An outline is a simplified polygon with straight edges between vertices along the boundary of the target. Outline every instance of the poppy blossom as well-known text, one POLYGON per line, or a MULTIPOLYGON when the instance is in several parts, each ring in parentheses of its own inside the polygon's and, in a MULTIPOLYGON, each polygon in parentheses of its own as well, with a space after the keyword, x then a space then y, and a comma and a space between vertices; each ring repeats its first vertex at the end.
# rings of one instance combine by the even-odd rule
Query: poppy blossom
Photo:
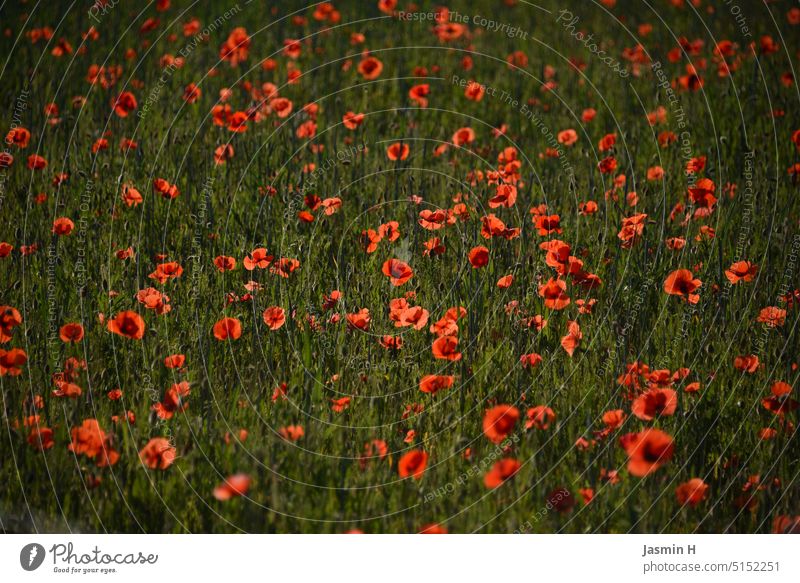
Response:
POLYGON ((14 329, 22 323, 22 317, 20 313, 17 309, 10 306, 0 306, 0 343, 8 343, 12 338, 12 333, 14 329))
POLYGON ((412 278, 414 274, 411 268, 404 262, 397 259, 389 259, 382 265, 382 273, 386 276, 390 278, 390 283, 396 287, 403 285, 412 278))
POLYGON ((130 91, 125 91, 118 95, 112 105, 114 112, 118 116, 123 118, 128 116, 133 110, 137 108, 137 101, 134 95, 130 91))
POLYGON ((488 439, 494 443, 499 444, 511 434, 516 424, 520 417, 520 413, 518 409, 510 405, 498 405, 486 411, 484 415, 482 425, 484 434, 488 439))
POLYGON ((0 349, 0 376, 19 376, 22 372, 22 367, 27 361, 27 355, 24 350, 17 348, 13 348, 9 350, 0 349))
POLYGON ((702 281, 694 277, 694 275, 689 269, 679 269, 670 273, 664 283, 664 290, 667 294, 679 296, 690 303, 694 304, 698 303, 700 296, 694 293, 702 284, 702 281))
POLYGON ((780 327, 784 325, 786 317, 786 310, 773 306, 762 308, 756 320, 757 322, 766 324, 769 327, 780 327))
POLYGON ((454 336, 443 336, 436 339, 433 343, 432 348, 433 356, 438 359, 442 359, 452 361, 459 361, 463 355, 457 351, 458 339, 454 336))
POLYGON ((643 477, 657 470, 672 458, 674 451, 674 443, 672 437, 658 429, 646 429, 638 433, 625 435, 619 440, 628 457, 628 470, 631 475, 638 477, 643 477))
POLYGON ((469 251, 468 258, 470 263, 474 269, 485 267, 489 261, 489 249, 483 246, 476 246, 469 251))
POLYGON ((510 458, 506 458, 497 461, 492 467, 484 476, 484 484, 486 488, 493 489, 498 487, 504 482, 513 477, 520 469, 521 465, 518 460, 510 458))
POLYGON ((427 375, 421 379, 419 387, 420 391, 424 393, 435 394, 442 390, 449 389, 453 384, 455 377, 451 376, 427 375))
POLYGON ((725 275, 731 284, 737 284, 741 282, 749 282, 753 280, 758 270, 758 266, 753 264, 748 261, 739 261, 732 264, 729 268, 725 270, 725 275))
POLYGON ((181 354, 173 354, 165 357, 164 362, 165 367, 171 369, 178 369, 184 366, 186 359, 185 355, 181 354))
POLYGON ((82 325, 78 323, 70 323, 62 325, 59 331, 59 336, 62 341, 66 343, 70 342, 75 343, 80 342, 84 336, 84 330, 82 325))
POLYGON ((539 405, 528 409, 526 413, 527 420, 525 425, 526 429, 535 428, 541 430, 547 430, 556 418, 555 412, 549 407, 543 405, 539 405))
POLYGON ((74 229, 75 226, 73 221, 66 217, 60 217, 55 220, 53 224, 52 233, 61 236, 70 235, 74 229))
POLYGON ((142 462, 146 466, 151 469, 165 470, 170 467, 176 458, 176 450, 170 443, 168 439, 161 437, 156 437, 149 440, 147 444, 140 450, 139 455, 142 462))
POLYGON ((692 507, 696 506, 705 499, 709 487, 701 478, 693 478, 681 484, 677 487, 675 492, 678 503, 682 506, 688 505, 692 507))
POLYGON ((240 321, 237 319, 229 317, 224 317, 213 325, 213 334, 216 339, 221 341, 229 339, 232 340, 236 340, 241 336, 242 328, 240 321))
POLYGON ((343 115, 342 123, 345 127, 350 130, 355 130, 363 123, 365 116, 363 113, 356 113, 349 111, 343 115))
POLYGON ((544 303, 546 307, 556 310, 561 310, 567 307, 571 301, 566 292, 566 282, 560 279, 554 279, 550 278, 546 283, 540 286, 538 292, 540 297, 544 298, 544 303))
POLYGON ((268 254, 266 248, 256 248, 249 255, 244 258, 243 263, 246 270, 251 271, 257 268, 262 269, 266 269, 271 263, 274 257, 268 254))
POLYGON ((277 330, 281 328, 285 322, 286 318, 284 309, 277 306, 266 308, 262 315, 265 323, 271 330, 277 330))
POLYGON ((632 404, 631 411, 637 418, 647 421, 651 421, 657 417, 674 415, 677 405, 677 395, 674 390, 667 388, 657 388, 649 390, 635 399, 632 404))
POLYGON ((248 475, 240 473, 230 476, 221 484, 213 489, 213 495, 217 500, 226 501, 234 497, 242 496, 246 495, 249 490, 252 480, 248 475))
POLYGON ((373 80, 380 76, 383 69, 383 65, 381 61, 374 57, 370 56, 362 60, 358 65, 357 69, 364 79, 369 80, 373 80))
POLYGON ((387 147, 386 151, 388 159, 392 161, 403 160, 407 159, 410 151, 409 145, 401 142, 395 142, 387 147))
POLYGON ((357 312, 349 314, 346 314, 346 318, 349 328, 354 329, 358 329, 364 331, 368 331, 371 322, 371 318, 369 310, 366 307, 357 312))
POLYGON ((399 458, 398 465, 398 473, 401 478, 405 478, 411 476, 415 479, 420 480, 426 468, 428 459, 428 454, 422 450, 415 449, 409 451, 399 458))
POLYGON ((94 461, 100 467, 116 464, 119 459, 119 453, 112 447, 111 438, 101 427, 96 419, 85 419, 80 426, 71 428, 71 442, 67 449, 77 455, 82 455, 94 461))
POLYGON ((145 329, 145 323, 142 317, 138 313, 128 310, 119 313, 113 318, 108 321, 107 325, 107 329, 113 333, 131 339, 139 340, 144 337, 145 329))
POLYGON ((291 425, 280 428, 278 431, 279 435, 284 439, 288 441, 295 442, 302 438, 304 435, 304 428, 300 425, 291 425))

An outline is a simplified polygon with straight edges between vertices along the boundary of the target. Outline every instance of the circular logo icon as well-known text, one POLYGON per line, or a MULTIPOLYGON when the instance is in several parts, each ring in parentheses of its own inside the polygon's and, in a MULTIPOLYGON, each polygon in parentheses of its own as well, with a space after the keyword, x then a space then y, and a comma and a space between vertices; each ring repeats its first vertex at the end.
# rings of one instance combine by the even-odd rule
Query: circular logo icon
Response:
POLYGON ((40 567, 44 560, 46 555, 44 547, 37 543, 30 543, 23 547, 20 553, 20 563, 23 569, 27 571, 33 571, 40 567))

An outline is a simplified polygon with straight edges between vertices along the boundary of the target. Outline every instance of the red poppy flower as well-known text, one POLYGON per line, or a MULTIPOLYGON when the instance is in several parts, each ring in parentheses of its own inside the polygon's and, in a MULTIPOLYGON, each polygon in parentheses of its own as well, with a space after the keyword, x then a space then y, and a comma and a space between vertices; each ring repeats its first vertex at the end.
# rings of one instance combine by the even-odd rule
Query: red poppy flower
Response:
POLYGON ((240 321, 234 318, 226 317, 215 323, 213 327, 213 334, 216 339, 221 341, 229 339, 236 340, 241 336, 242 328, 240 321))
POLYGON ((245 474, 238 474, 227 477, 224 482, 213 490, 213 495, 217 500, 226 501, 234 497, 246 495, 249 490, 251 483, 251 478, 245 474))
POLYGON ((19 376, 22 372, 22 367, 27 361, 27 355, 24 350, 17 348, 13 348, 9 350, 0 349, 0 376, 19 376))
POLYGON ((389 259, 382 265, 382 273, 390 279, 391 284, 396 287, 403 285, 412 278, 414 274, 412 269, 405 263, 397 259, 389 259))
POLYGON ((426 468, 428 459, 428 454, 422 450, 414 449, 404 454, 398 461, 398 472, 400 477, 405 478, 411 476, 415 479, 420 480, 426 468))
POLYGON ((489 249, 483 246, 477 246, 470 250, 468 257, 470 263, 474 269, 485 267, 489 261, 489 249))
POLYGON ((432 348, 433 356, 438 359, 442 359, 452 361, 457 361, 461 359, 462 355, 460 352, 457 352, 458 340, 455 336, 443 336, 436 339, 433 343, 432 348))
POLYGON ((498 405, 485 412, 483 420, 483 431, 487 438, 494 443, 499 444, 512 433, 515 426, 520 417, 520 413, 518 409, 510 405, 498 405))
POLYGON ((129 310, 118 313, 114 318, 109 320, 107 324, 107 329, 113 333, 131 339, 139 340, 144 337, 145 329, 145 323, 143 319, 138 313, 129 310))
POLYGON ((168 439, 161 437, 156 437, 149 440, 147 444, 140 450, 139 455, 142 462, 146 466, 151 469, 165 470, 172 465, 177 456, 176 450, 170 443, 168 439))
POLYGON ((676 391, 668 388, 658 388, 649 390, 635 399, 632 404, 631 411, 637 418, 647 421, 651 421, 657 417, 666 416, 670 416, 674 414, 678 403, 676 391))
POLYGON ((786 317, 786 310, 773 306, 762 308, 756 320, 757 322, 766 324, 769 327, 780 327, 784 325, 786 317))
POLYGON ((535 428, 541 430, 548 430, 552 422, 556 419, 556 415, 551 408, 543 405, 539 405, 528 409, 526 413, 527 420, 525 425, 527 429, 535 428))
POLYGON ((739 261, 732 264, 725 272, 726 278, 734 285, 742 281, 749 282, 753 280, 758 270, 758 266, 747 261, 739 261))
POLYGON ((274 306, 266 309, 263 313, 263 319, 266 325, 272 330, 278 330, 284 325, 286 318, 284 309, 278 306, 274 306))
POLYGON ((394 161, 407 159, 410 151, 409 145, 401 142, 395 142, 387 147, 386 151, 388 159, 394 161))
POLYGON ((59 335, 61 340, 66 343, 70 342, 75 343, 80 342, 84 336, 84 330, 82 325, 78 323, 67 323, 60 328, 59 335))
POLYGON ((112 104, 113 110, 118 116, 123 118, 129 116, 127 115, 137 108, 137 102, 135 97, 130 91, 123 91, 112 104))
POLYGON ((165 357, 164 362, 165 367, 171 369, 178 369, 184 366, 186 359, 185 355, 181 354, 173 354, 165 357))
POLYGON ((655 471, 670 460, 674 452, 674 443, 671 436, 657 429, 646 429, 638 433, 625 435, 619 440, 628 457, 628 470, 630 474, 639 477, 643 477, 655 471))
POLYGON ((357 129, 363 122, 366 116, 362 113, 356 113, 349 111, 344 114, 342 121, 346 129, 353 130, 357 129))
POLYGON ((487 488, 492 489, 499 487, 502 483, 511 478, 518 472, 521 467, 520 462, 515 459, 509 458, 498 460, 484 477, 484 484, 487 488))
POLYGON ((693 293, 702 285, 702 281, 694 277, 694 275, 689 269, 678 269, 669 274, 664 283, 664 290, 667 294, 679 296, 693 304, 698 303, 700 295, 693 293))
POLYGON ((383 69, 383 65, 381 61, 374 57, 369 56, 361 61, 360 62, 357 69, 364 79, 369 80, 373 80, 380 76, 383 69))
POLYGON ((705 499, 709 487, 701 478, 693 478, 679 485, 676 489, 676 497, 680 506, 687 506, 695 507, 705 499))
POLYGON ((546 307, 556 310, 561 310, 568 306, 571 301, 566 292, 566 282, 560 279, 554 279, 550 278, 547 282, 539 287, 539 296, 545 299, 544 303, 546 307))
POLYGON ((419 387, 420 391, 424 393, 435 394, 442 390, 449 389, 453 384, 455 377, 451 376, 427 375, 421 379, 419 387))
POLYGON ((74 222, 70 219, 66 217, 60 217, 55 220, 53 224, 52 233, 57 235, 62 236, 70 235, 75 227, 74 222))

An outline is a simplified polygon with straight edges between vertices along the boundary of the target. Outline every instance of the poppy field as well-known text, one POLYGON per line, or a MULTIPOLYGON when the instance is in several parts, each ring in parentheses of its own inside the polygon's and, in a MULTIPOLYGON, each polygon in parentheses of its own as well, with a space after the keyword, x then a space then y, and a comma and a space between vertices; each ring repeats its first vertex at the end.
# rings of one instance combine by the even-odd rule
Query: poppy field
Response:
POLYGON ((800 533, 799 349, 800 285, 800 8, 796 2, 728 0, 523 0, 271 2, 241 0, 66 3, 11 0, 0 5, 0 135, 0 388, 2 392, 0 523, 4 532, 213 533, 800 533))

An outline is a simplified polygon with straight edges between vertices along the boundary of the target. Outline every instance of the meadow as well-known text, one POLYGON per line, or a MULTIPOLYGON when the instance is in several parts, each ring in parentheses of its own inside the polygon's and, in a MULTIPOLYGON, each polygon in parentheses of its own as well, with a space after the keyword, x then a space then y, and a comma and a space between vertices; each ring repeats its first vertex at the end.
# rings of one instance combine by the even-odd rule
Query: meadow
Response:
POLYGON ((800 55, 800 9, 795 2, 657 0, 404 2, 396 0, 301 3, 238 0, 70 3, 13 0, 0 5, 0 96, 0 384, 3 412, 0 524, 4 532, 551 533, 759 533, 800 531, 800 443, 797 430, 800 275, 800 100, 795 71, 800 55))

